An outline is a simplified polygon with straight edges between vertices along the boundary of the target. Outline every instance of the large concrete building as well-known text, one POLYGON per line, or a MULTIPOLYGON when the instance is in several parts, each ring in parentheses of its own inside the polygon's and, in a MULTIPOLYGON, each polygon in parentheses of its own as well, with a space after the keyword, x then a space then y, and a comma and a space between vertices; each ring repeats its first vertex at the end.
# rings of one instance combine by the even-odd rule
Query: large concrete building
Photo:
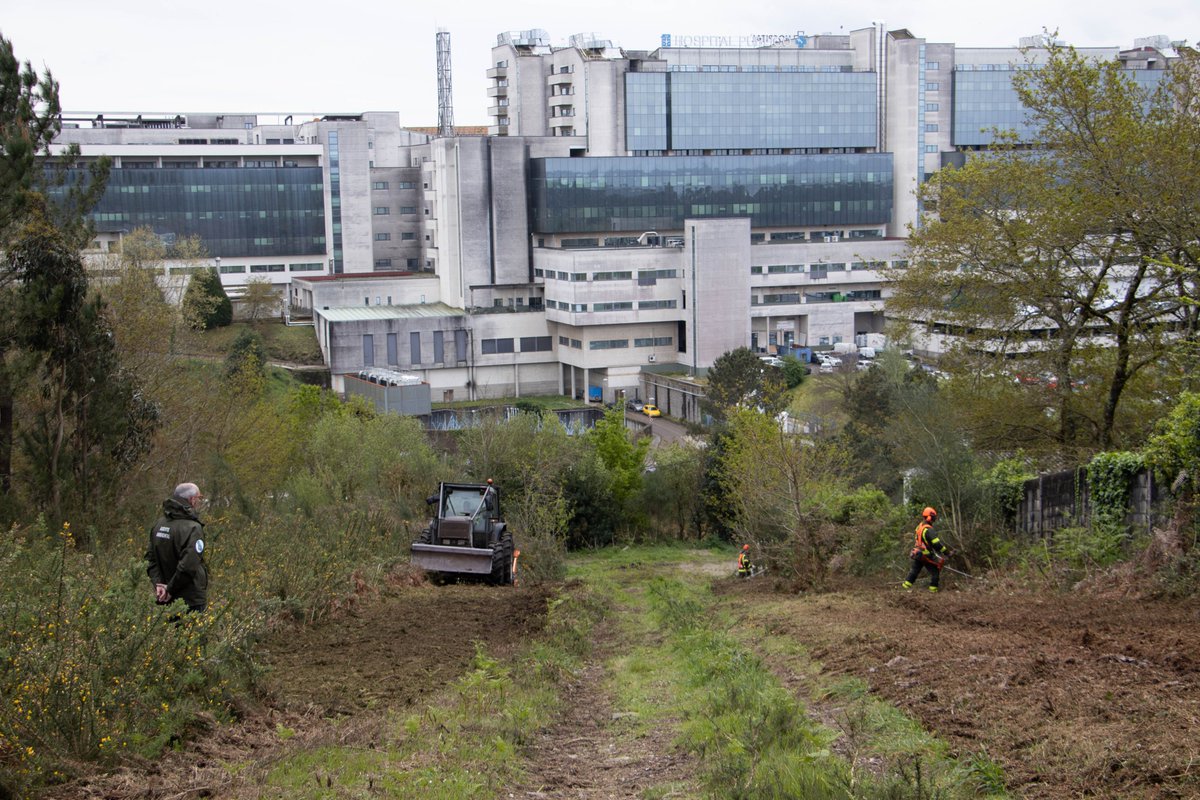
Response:
MULTIPOLYGON (((991 144, 995 129, 1028 133, 1011 77, 1046 60, 1037 40, 1022 47, 962 48, 876 25, 840 35, 664 37, 656 51, 625 50, 594 34, 574 35, 566 46, 552 46, 542 30, 499 35, 488 74, 491 124, 487 136, 438 137, 402 128, 396 114, 327 115, 301 121, 246 115, 182 114, 172 117, 86 116, 68 120, 57 145, 79 144, 85 158, 106 154, 115 160, 108 193, 96 213, 99 250, 109 249, 133 228, 148 225, 166 239, 199 233, 231 289, 259 277, 281 284, 293 315, 311 313, 335 380, 368 367, 395 367, 424 376, 438 400, 535 393, 639 393, 643 368, 672 363, 700 372, 724 351, 743 345, 764 351, 793 344, 822 347, 881 331, 887 289, 880 266, 904 267, 906 230, 918 221, 917 188, 933 172, 991 144)), ((1166 37, 1152 37, 1127 48, 1094 48, 1083 52, 1098 59, 1117 59, 1137 81, 1153 86, 1174 53, 1166 37)))

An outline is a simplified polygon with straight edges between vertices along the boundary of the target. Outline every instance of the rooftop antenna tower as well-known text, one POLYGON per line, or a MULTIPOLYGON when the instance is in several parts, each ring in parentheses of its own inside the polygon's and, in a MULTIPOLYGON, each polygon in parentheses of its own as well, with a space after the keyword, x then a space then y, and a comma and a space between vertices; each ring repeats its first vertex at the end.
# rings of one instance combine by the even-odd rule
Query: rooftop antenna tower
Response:
POLYGON ((448 30, 439 27, 436 36, 437 64, 439 121, 438 128, 438 135, 442 137, 454 137, 454 131, 452 96, 450 34, 448 30))

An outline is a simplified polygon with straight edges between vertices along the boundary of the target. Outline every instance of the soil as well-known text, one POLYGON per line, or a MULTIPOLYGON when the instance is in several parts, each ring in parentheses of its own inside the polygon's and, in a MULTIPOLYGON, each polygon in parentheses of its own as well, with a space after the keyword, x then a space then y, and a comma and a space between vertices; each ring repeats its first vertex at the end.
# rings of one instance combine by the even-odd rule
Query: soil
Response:
MULTIPOLYGON (((874 693, 908 712, 961 756, 981 754, 1002 765, 1012 795, 1024 798, 1200 798, 1200 603, 1154 601, 1092 590, 1061 594, 1015 584, 950 585, 939 594, 866 584, 827 594, 790 595, 773 581, 727 579, 715 581, 726 602, 740 607, 748 621, 802 642, 827 675, 861 677, 874 693)), ((266 700, 242 711, 239 723, 214 725, 162 759, 57 788, 49 798, 259 798, 265 771, 294 748, 351 742, 368 745, 381 733, 385 711, 423 703, 468 668, 478 640, 501 658, 540 632, 548 597, 540 590, 467 584, 435 587, 416 580, 396 586, 316 627, 281 630, 264 644, 266 700)), ((563 717, 529 746, 528 780, 511 791, 515 798, 637 798, 647 787, 685 784, 696 769, 671 747, 669 725, 638 740, 614 711, 602 666, 620 642, 602 627, 595 636, 595 653, 568 691, 570 702, 563 717)), ((807 700, 802 676, 787 680, 807 700)))
POLYGON ((613 654, 614 638, 609 621, 594 633, 594 647, 591 658, 564 693, 570 699, 562 719, 538 736, 529 749, 530 769, 524 785, 513 792, 512 796, 558 800, 597 800, 613 798, 641 798, 651 789, 673 792, 656 796, 669 797, 698 796, 689 784, 697 770, 693 759, 673 745, 675 735, 672 725, 662 725, 637 737, 626 726, 633 714, 615 712, 611 697, 605 689, 604 660, 613 654))
MULTIPOLYGON (((771 630, 797 638, 824 667, 825 673, 852 675, 864 679, 875 693, 907 711, 961 753, 984 754, 1003 766, 1010 791, 1023 798, 1111 797, 1130 798, 1200 798, 1200 604, 1152 601, 1125 596, 1035 591, 1019 586, 929 594, 923 586, 910 592, 877 585, 840 593, 797 597, 771 606, 771 630)), ((766 599, 772 585, 729 582, 724 587, 752 612, 757 599, 766 599)))
POLYGON ((155 763, 131 763, 113 774, 93 776, 51 790, 43 796, 56 799, 99 798, 117 800, 204 797, 251 798, 260 796, 254 780, 291 747, 313 745, 332 740, 372 742, 387 710, 407 707, 432 696, 467 670, 480 642, 491 656, 507 657, 527 639, 537 636, 544 621, 548 596, 542 589, 462 583, 436 587, 411 576, 382 590, 381 595, 353 606, 334 618, 312 627, 287 627, 276 632, 261 645, 259 657, 268 670, 264 678, 264 698, 257 705, 240 709, 241 719, 235 724, 212 725, 194 735, 182 750, 169 752, 155 763), (252 765, 245 773, 228 769, 230 763, 252 765), (285 729, 290 733, 285 742, 278 732, 285 729))

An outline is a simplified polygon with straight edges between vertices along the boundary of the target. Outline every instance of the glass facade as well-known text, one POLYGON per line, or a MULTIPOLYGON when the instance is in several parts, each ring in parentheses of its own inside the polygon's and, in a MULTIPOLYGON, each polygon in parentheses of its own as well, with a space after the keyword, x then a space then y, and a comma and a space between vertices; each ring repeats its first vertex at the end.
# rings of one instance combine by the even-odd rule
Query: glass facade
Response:
POLYGON ((318 167, 265 168, 143 169, 111 169, 105 193, 91 215, 98 232, 130 231, 145 226, 167 239, 199 235, 210 256, 233 257, 300 255, 322 255, 326 252, 322 170, 318 167))
POLYGON ((753 227, 886 224, 892 214, 893 162, 891 153, 865 154, 737 156, 545 158, 530 160, 530 192, 535 232, 550 233, 613 231, 680 230, 686 218, 698 219, 749 216, 753 227))
POLYGON ((330 131, 327 138, 327 148, 329 161, 333 246, 330 264, 332 273, 339 274, 344 271, 343 241, 341 211, 340 182, 340 158, 339 137, 337 131, 330 131))
MULTIPOLYGON (((1012 81, 1018 71, 1003 65, 963 65, 954 72, 953 141, 954 146, 985 146, 994 143, 992 128, 1016 131, 1019 141, 1032 142, 1037 131, 1026 122, 1027 111, 1020 101, 1012 81), (973 69, 962 69, 967 66, 973 69)), ((1163 70, 1127 70, 1124 74, 1130 76, 1142 89, 1154 90, 1167 72, 1163 70)))
POLYGON ((708 149, 843 148, 874 147, 876 143, 877 80, 874 72, 685 72, 643 73, 626 73, 626 147, 630 151, 708 149))

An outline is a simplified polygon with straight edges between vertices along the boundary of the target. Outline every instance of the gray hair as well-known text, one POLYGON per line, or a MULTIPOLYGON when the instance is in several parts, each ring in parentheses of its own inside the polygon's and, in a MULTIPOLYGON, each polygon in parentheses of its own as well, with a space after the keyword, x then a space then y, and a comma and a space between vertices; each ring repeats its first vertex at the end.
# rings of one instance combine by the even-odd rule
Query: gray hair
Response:
POLYGON ((181 483, 174 489, 173 496, 178 499, 186 501, 200 494, 200 489, 195 483, 181 483))

